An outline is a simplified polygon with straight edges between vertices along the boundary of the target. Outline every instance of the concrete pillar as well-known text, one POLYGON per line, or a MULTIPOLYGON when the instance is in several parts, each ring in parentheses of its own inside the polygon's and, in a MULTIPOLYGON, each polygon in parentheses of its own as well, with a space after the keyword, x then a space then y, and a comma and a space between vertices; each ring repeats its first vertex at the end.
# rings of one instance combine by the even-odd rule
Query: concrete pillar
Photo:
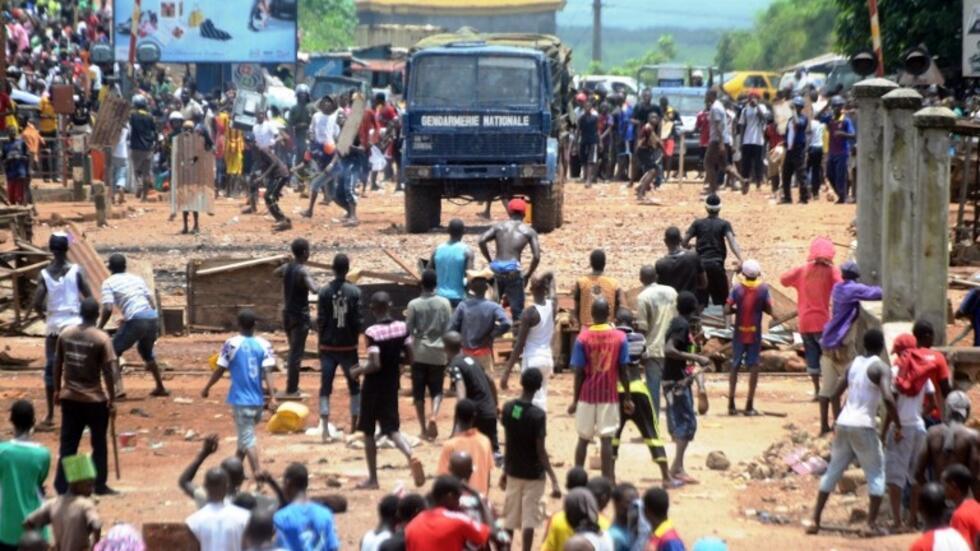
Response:
POLYGON ((882 166, 884 138, 883 140, 884 112, 880 98, 899 86, 890 80, 875 78, 858 82, 853 89, 857 102, 858 111, 856 123, 857 129, 857 177, 856 186, 857 208, 857 233, 858 239, 857 258, 862 274, 862 280, 868 284, 881 285, 880 273, 882 242, 881 234, 883 179, 882 166))
POLYGON ((918 261, 914 258, 916 226, 919 222, 916 192, 916 171, 918 156, 916 145, 916 131, 913 125, 913 113, 921 107, 922 96, 913 89, 903 88, 891 91, 881 98, 885 110, 884 135, 882 216, 880 223, 882 228, 881 259, 881 285, 883 289, 883 322, 914 320, 915 290, 914 267, 918 261))
POLYGON ((917 205, 919 211, 916 240, 913 257, 916 261, 915 283, 916 287, 915 313, 917 318, 923 318, 931 322, 936 330, 936 344, 945 344, 949 255, 949 237, 950 161, 949 151, 951 130, 956 122, 955 114, 948 109, 940 107, 929 107, 916 112, 912 120, 918 132, 917 205))

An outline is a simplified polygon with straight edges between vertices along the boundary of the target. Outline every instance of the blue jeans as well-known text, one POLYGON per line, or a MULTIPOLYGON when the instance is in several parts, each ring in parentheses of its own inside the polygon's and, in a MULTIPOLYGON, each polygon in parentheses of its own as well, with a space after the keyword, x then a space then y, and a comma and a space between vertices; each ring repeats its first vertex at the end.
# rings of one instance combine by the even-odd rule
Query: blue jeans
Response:
POLYGON ((694 408, 692 391, 690 385, 677 385, 675 380, 664 385, 664 393, 667 406, 666 413, 668 431, 674 440, 692 441, 697 430, 697 420, 694 408))
POLYGON ((134 319, 126 321, 119 327, 112 340, 113 348, 117 357, 130 348, 135 344, 138 352, 143 361, 149 363, 155 361, 154 346, 158 331, 158 318, 134 319))
POLYGON ((663 372, 664 358, 647 358, 643 360, 645 376, 645 381, 650 395, 655 417, 659 419, 660 412, 661 392, 661 381, 663 372))
POLYGON ((500 296, 506 296, 508 301, 509 307, 511 312, 511 316, 515 323, 519 321, 524 310, 525 306, 525 298, 523 274, 518 269, 513 271, 503 273, 495 272, 495 281, 500 296))
POLYGON ((854 427, 844 426, 838 424, 835 428, 835 434, 832 446, 830 463, 827 470, 821 479, 819 488, 820 492, 831 493, 852 461, 856 458, 860 464, 865 474, 868 486, 868 493, 872 496, 882 496, 885 491, 885 474, 883 465, 884 459, 881 442, 875 429, 867 427, 854 427))
POLYGON ((332 393, 334 378, 338 364, 342 369, 348 385, 350 397, 350 410, 352 417, 360 414, 360 395, 361 391, 359 382, 350 375, 351 370, 358 362, 356 349, 351 351, 325 351, 320 353, 321 375, 320 402, 320 417, 328 417, 330 413, 330 405, 329 400, 332 393))
POLYGON ((848 180, 848 154, 840 155, 829 155, 827 165, 827 176, 831 183, 838 197, 838 201, 843 202, 848 198, 849 189, 848 180))
POLYGON ((821 371, 820 368, 820 359, 822 352, 820 344, 821 333, 803 333, 802 337, 804 348, 804 352, 808 374, 813 375, 819 375, 821 371))

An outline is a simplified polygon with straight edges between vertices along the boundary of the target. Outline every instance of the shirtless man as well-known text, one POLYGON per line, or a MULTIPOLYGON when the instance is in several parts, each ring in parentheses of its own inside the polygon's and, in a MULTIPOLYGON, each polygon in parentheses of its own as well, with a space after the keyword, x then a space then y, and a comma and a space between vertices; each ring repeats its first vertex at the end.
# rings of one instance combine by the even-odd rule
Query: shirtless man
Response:
POLYGON ((970 401, 966 394, 961 391, 953 391, 946 397, 945 408, 946 423, 930 427, 926 436, 926 444, 921 450, 917 463, 910 505, 910 524, 914 526, 917 520, 917 504, 919 491, 927 481, 927 472, 942 473, 948 467, 954 464, 962 464, 970 470, 974 478, 973 495, 980 495, 980 482, 977 477, 980 472, 980 434, 975 430, 969 428, 964 424, 970 417, 970 401))
POLYGON ((36 291, 33 302, 35 310, 41 315, 46 317, 45 361, 44 378, 47 410, 45 419, 38 425, 37 430, 44 431, 53 429, 54 407, 54 373, 55 351, 58 336, 64 328, 82 323, 80 312, 81 299, 93 296, 80 266, 70 263, 67 259, 70 238, 64 233, 56 232, 49 238, 49 249, 54 257, 51 263, 43 270, 38 278, 36 291))
POLYGON ((530 280, 540 261, 540 247, 537 232, 523 222, 527 205, 523 199, 515 198, 508 202, 509 220, 498 223, 481 236, 479 246, 482 254, 490 264, 490 268, 494 273, 499 295, 507 297, 510 306, 512 317, 515 321, 520 320, 525 305, 524 282, 530 280), (520 262, 523 249, 530 244, 532 259, 528 271, 523 275, 520 269, 520 262), (496 259, 491 258, 488 245, 491 240, 495 242, 496 259))

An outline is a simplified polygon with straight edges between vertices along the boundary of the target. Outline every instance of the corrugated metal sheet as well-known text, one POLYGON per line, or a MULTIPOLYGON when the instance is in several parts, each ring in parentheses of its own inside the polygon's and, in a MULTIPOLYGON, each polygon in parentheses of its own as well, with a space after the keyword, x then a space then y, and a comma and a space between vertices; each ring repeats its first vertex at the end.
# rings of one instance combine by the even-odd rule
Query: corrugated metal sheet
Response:
POLYGON ((95 298, 101 303, 101 285, 109 275, 108 269, 99 255, 91 245, 85 240, 83 232, 74 224, 69 222, 66 228, 70 244, 67 257, 70 262, 80 265, 95 298))

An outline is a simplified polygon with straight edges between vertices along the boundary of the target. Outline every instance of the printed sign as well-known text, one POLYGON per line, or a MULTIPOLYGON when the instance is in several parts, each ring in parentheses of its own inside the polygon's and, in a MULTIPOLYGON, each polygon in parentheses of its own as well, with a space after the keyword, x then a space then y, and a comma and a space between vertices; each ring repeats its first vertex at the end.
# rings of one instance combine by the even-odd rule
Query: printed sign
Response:
POLYGON ((963 0, 963 22, 962 43, 963 77, 980 77, 980 0, 963 0))
POLYGON ((134 0, 114 0, 114 24, 115 56, 118 61, 127 61, 131 34, 136 32, 137 46, 150 41, 160 46, 161 62, 168 63, 227 62, 256 63, 294 63, 296 59, 297 39, 297 0, 141 0, 138 23, 133 21, 134 0))

